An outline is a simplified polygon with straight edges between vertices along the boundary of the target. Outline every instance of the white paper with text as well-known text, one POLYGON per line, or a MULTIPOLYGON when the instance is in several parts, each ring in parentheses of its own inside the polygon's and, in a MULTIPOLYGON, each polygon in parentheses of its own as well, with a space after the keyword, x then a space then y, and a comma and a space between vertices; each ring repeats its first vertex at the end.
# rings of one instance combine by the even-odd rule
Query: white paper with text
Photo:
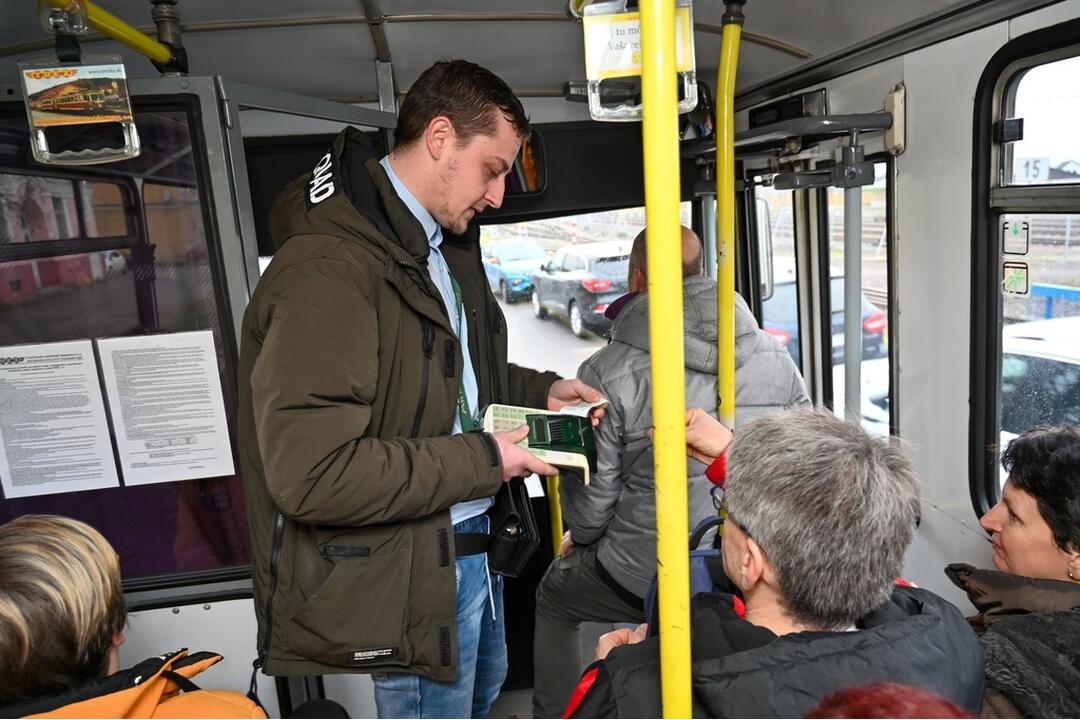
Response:
POLYGON ((125 486, 233 475, 234 466, 212 331, 189 332, 96 340, 125 486))
POLYGON ((91 340, 83 340, 7 347, 0 349, 0 478, 5 498, 15 498, 114 487, 119 483, 91 340))

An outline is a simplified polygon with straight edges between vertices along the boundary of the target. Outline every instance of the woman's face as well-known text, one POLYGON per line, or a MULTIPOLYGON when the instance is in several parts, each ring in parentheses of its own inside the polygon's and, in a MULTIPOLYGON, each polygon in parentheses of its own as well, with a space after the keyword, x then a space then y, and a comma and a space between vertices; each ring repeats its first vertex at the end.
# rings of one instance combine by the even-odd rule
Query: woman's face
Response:
POLYGON ((1010 481, 1004 485, 1001 501, 981 518, 980 525, 991 534, 994 548, 993 564, 1000 571, 1032 578, 1056 580, 1069 580, 1067 572, 1074 553, 1066 553, 1055 544, 1050 527, 1040 513, 1035 497, 1016 486, 1010 481))

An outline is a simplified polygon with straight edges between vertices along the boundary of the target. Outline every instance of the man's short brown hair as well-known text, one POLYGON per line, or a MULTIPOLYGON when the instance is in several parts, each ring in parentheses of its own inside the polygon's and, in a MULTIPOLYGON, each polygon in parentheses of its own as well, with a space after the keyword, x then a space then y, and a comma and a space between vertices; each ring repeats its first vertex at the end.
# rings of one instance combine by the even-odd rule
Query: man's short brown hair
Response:
POLYGON ((520 102, 506 83, 493 73, 477 64, 462 60, 444 60, 437 62, 422 73, 410 88, 401 104, 395 134, 395 144, 404 148, 422 137, 429 123, 436 117, 444 116, 449 119, 460 142, 464 143, 476 135, 495 136, 497 111, 514 127, 519 137, 526 137, 530 131, 528 119, 520 102))

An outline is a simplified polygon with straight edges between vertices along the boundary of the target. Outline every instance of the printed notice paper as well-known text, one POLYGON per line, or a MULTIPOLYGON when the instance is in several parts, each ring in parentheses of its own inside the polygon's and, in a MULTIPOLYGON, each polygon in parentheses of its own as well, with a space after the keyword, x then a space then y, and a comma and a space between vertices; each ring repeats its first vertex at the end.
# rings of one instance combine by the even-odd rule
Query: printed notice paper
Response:
POLYGON ((0 348, 0 479, 5 497, 9 499, 48 494, 114 487, 119 485, 94 356, 92 342, 86 340, 0 348))
POLYGON ((233 475, 234 467, 212 331, 198 331, 160 335, 102 339, 96 340, 125 486, 233 475))

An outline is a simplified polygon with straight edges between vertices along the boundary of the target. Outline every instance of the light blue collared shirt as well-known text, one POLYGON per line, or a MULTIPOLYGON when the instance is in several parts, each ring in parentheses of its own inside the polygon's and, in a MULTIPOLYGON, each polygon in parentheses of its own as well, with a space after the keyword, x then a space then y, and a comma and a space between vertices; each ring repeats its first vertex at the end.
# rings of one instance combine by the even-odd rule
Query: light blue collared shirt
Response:
MULTIPOLYGON (((478 387, 474 369, 469 352, 467 319, 460 316, 464 309, 457 304, 449 269, 440 249, 443 239, 441 228, 431 214, 420 203, 394 172, 389 161, 389 155, 380 160, 398 196, 421 225, 429 242, 428 269, 431 279, 441 295, 452 326, 458 334, 463 363, 462 386, 474 421, 479 426, 478 409, 478 387)), ((451 522, 455 524, 482 514, 493 502, 490 497, 455 504, 450 508, 451 522)), ((459 413, 455 413, 453 434, 462 433, 459 413)))

